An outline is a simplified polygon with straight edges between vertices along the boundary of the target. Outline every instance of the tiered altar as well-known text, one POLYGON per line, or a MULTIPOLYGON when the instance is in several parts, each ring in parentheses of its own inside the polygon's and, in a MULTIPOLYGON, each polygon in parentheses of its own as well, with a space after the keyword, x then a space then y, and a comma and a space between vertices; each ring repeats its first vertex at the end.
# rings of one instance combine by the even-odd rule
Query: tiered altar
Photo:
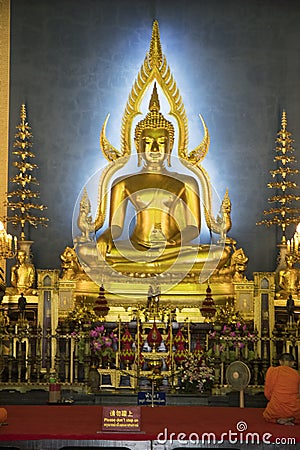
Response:
MULTIPOLYGON (((169 392, 176 389, 187 389, 186 376, 188 364, 192 361, 198 372, 205 371, 191 386, 202 392, 209 386, 219 393, 227 384, 226 369, 233 360, 247 361, 252 371, 251 384, 257 388, 263 384, 263 374, 283 350, 292 351, 297 357, 299 348, 297 320, 299 270, 296 266, 299 241, 283 242, 280 249, 280 264, 276 273, 254 273, 252 282, 245 277, 248 257, 231 235, 231 204, 229 192, 225 192, 219 201, 211 185, 209 176, 201 164, 208 151, 210 138, 204 119, 200 116, 204 131, 203 141, 191 151, 188 147, 188 124, 183 101, 161 47, 158 24, 154 22, 150 47, 130 93, 121 124, 121 150, 114 148, 106 135, 107 117, 100 135, 101 150, 109 163, 97 176, 97 188, 95 193, 95 179, 86 182, 75 210, 73 228, 73 247, 66 246, 61 258, 61 267, 53 271, 36 268, 37 280, 33 276, 34 268, 30 260, 30 245, 24 236, 24 216, 18 254, 18 262, 12 271, 12 285, 7 287, 1 308, 1 355, 2 381, 10 385, 48 385, 49 381, 96 390, 100 387, 117 390, 164 389, 169 392), (202 231, 205 225, 208 231, 208 242, 202 243, 202 231), (292 295, 290 306, 286 311, 286 300, 292 295), (166 102, 171 112, 162 112, 166 102), (143 114, 143 119, 136 123, 137 114, 143 114), (137 153, 132 154, 132 139, 137 153)), ((26 111, 21 108, 20 149, 26 148, 26 111)), ((20 162, 23 172, 27 170, 20 162)))

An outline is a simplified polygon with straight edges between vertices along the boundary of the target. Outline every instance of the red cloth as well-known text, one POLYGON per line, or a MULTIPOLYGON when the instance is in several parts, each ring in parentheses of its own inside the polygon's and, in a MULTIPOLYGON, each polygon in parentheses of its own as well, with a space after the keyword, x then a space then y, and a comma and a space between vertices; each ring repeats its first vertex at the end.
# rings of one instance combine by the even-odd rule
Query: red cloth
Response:
POLYGON ((264 391, 266 397, 269 401, 263 415, 268 422, 276 422, 277 419, 294 417, 294 423, 300 423, 300 404, 299 393, 300 377, 297 371, 288 366, 280 366, 278 367, 270 367, 266 374, 265 388, 264 391))
MULTIPOLYGON (((270 441, 274 443, 277 438, 295 438, 295 441, 300 443, 300 426, 290 427, 265 422, 262 417, 263 409, 254 408, 221 407, 199 406, 183 406, 141 407, 141 432, 123 433, 102 432, 102 407, 94 405, 74 405, 68 406, 63 404, 58 406, 54 405, 11 405, 5 406, 8 412, 8 426, 0 427, 0 447, 2 441, 58 439, 62 440, 131 441, 143 441, 156 440, 159 434, 167 429, 169 437, 174 432, 173 439, 180 433, 196 433, 200 436, 204 433, 214 432, 219 440, 223 433, 229 430, 235 432, 239 429, 238 424, 246 424, 246 433, 251 432, 259 433, 261 437, 266 433, 270 435, 270 441)), ((127 447, 132 448, 128 443, 127 447)))

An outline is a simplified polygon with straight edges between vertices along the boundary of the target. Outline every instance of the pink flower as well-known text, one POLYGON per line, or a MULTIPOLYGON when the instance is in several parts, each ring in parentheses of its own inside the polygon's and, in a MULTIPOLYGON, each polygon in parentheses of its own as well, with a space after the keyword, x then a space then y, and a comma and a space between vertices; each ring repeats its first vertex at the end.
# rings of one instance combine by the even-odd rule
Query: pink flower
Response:
POLYGON ((93 347, 95 351, 100 351, 102 347, 101 343, 97 341, 94 341, 93 343, 93 347))
POLYGON ((103 337, 103 339, 105 346, 110 347, 112 346, 112 342, 110 338, 108 337, 103 337))
POLYGON ((95 329, 95 332, 96 330, 98 334, 99 334, 103 333, 105 329, 103 325, 99 326, 98 325, 95 329))
POLYGON ((112 342, 117 342, 118 340, 117 336, 112 332, 111 332, 109 336, 110 336, 110 338, 114 341, 112 342))
POLYGON ((95 328, 95 330, 91 330, 90 333, 90 337, 97 338, 98 336, 98 332, 96 330, 95 328))

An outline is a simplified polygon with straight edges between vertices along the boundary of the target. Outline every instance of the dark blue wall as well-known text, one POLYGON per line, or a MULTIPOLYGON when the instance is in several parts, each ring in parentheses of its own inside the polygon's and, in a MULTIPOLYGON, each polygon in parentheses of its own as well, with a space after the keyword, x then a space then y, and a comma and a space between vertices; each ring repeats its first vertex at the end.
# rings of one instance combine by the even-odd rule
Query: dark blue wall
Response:
POLYGON ((34 261, 37 268, 60 268, 59 256, 66 245, 72 245, 71 223, 74 205, 82 186, 103 162, 99 147, 99 132, 108 111, 112 114, 108 131, 114 144, 118 147, 120 123, 127 97, 149 45, 153 18, 157 18, 160 25, 162 46, 182 94, 189 119, 191 148, 202 139, 198 113, 204 116, 211 135, 211 147, 204 164, 218 193, 223 196, 227 186, 232 200, 232 213, 233 225, 231 234, 250 258, 247 272, 275 270, 277 236, 275 228, 256 227, 256 221, 261 220, 263 210, 269 207, 267 199, 272 192, 266 187, 273 164, 275 136, 279 129, 282 109, 287 109, 288 127, 295 139, 296 157, 300 161, 300 2, 290 0, 193 0, 185 1, 109 0, 12 0, 11 29, 11 50, 10 149, 13 145, 15 126, 19 121, 19 110, 21 103, 26 103, 34 137, 34 151, 39 169, 36 175, 40 182, 41 201, 48 206, 49 227, 32 230, 34 261))

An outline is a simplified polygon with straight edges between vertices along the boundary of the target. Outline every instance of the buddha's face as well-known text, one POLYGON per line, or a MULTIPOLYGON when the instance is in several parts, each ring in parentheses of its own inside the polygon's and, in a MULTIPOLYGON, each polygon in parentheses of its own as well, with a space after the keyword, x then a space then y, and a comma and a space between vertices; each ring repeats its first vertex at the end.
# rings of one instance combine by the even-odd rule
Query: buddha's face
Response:
POLYGON ((141 133, 140 140, 140 151, 146 163, 151 164, 162 164, 166 157, 169 152, 169 135, 168 131, 162 128, 158 128, 156 129, 146 129, 141 133))
POLYGON ((293 268, 294 263, 294 259, 291 257, 287 256, 286 259, 286 264, 288 269, 293 268))
POLYGON ((22 251, 19 251, 18 254, 18 260, 20 264, 23 264, 25 262, 26 258, 26 253, 22 251))

